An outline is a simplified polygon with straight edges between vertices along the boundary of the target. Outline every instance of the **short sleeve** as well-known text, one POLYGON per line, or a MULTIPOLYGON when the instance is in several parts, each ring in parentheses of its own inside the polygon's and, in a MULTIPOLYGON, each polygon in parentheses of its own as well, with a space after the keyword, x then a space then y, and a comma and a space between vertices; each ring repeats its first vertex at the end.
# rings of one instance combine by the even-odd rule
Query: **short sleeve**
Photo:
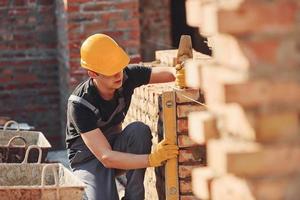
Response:
POLYGON ((148 84, 150 80, 152 70, 151 67, 147 67, 139 65, 129 65, 127 70, 127 74, 130 81, 132 81, 134 88, 139 86, 148 84))
POLYGON ((70 122, 79 134, 85 133, 95 129, 98 128, 97 125, 97 120, 96 116, 91 110, 84 106, 80 104, 72 102, 69 102, 68 109, 68 117, 70 122))

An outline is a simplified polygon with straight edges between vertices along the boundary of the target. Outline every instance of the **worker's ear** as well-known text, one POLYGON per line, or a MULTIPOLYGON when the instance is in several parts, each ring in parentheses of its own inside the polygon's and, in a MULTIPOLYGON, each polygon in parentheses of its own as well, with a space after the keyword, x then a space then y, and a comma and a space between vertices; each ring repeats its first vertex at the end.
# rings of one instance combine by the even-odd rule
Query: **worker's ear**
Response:
POLYGON ((92 78, 95 78, 99 76, 99 74, 95 72, 88 70, 88 76, 92 78))

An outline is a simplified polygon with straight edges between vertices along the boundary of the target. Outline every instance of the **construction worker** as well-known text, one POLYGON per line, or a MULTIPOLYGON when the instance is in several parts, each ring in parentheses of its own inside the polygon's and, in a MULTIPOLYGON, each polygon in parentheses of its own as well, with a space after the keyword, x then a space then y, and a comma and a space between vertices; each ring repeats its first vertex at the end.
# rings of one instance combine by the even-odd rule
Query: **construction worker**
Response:
POLYGON ((145 168, 159 166, 165 161, 178 156, 178 147, 163 140, 158 144, 156 149, 151 153, 152 140, 151 132, 148 126, 141 122, 135 122, 130 124, 122 131, 121 124, 128 110, 133 92, 135 88, 145 84, 167 82, 175 80, 173 68, 159 67, 152 68, 136 65, 129 65, 130 58, 119 45, 110 37, 104 34, 96 34, 87 38, 83 43, 80 50, 81 56, 81 66, 86 69, 89 79, 78 85, 69 98, 67 112, 67 118, 66 141, 68 152, 68 156, 71 168, 74 174, 82 180, 86 185, 84 198, 90 200, 118 200, 119 198, 114 177, 121 171, 126 171, 127 184, 125 190, 125 196, 121 199, 130 200, 140 200, 144 199, 144 180, 145 168))

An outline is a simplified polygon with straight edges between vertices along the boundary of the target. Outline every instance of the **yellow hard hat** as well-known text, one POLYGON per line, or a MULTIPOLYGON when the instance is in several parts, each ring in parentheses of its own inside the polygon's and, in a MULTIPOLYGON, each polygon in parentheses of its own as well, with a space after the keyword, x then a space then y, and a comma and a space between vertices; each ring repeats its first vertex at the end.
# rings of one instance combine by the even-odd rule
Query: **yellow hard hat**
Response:
POLYGON ((113 75, 119 72, 128 65, 130 59, 126 52, 110 37, 104 34, 95 34, 88 37, 83 43, 80 50, 81 58, 81 66, 87 69, 104 75, 109 76, 113 75))

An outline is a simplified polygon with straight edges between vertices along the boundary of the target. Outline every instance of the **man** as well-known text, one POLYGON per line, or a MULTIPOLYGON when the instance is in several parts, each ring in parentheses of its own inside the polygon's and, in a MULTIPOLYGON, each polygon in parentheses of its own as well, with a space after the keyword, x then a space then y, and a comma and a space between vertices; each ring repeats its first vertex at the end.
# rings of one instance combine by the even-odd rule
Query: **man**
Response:
POLYGON ((162 162, 175 157, 178 155, 178 146, 169 144, 165 141, 160 142, 155 150, 151 154, 151 132, 148 126, 140 122, 135 122, 130 124, 122 131, 121 124, 128 110, 133 92, 134 88, 150 83, 156 83, 174 81, 174 75, 173 68, 151 68, 134 65, 129 65, 129 57, 123 50, 113 39, 106 35, 102 34, 96 34, 87 38, 83 43, 81 47, 81 66, 86 69, 90 78, 86 81, 77 86, 71 95, 68 102, 66 140, 70 165, 75 175, 79 177, 86 185, 85 194, 85 199, 94 200, 115 200, 119 199, 115 182, 115 177, 122 170, 126 170, 127 184, 125 190, 125 195, 123 199, 130 200, 139 200, 144 199, 144 180, 145 168, 150 167, 160 166, 162 162))

